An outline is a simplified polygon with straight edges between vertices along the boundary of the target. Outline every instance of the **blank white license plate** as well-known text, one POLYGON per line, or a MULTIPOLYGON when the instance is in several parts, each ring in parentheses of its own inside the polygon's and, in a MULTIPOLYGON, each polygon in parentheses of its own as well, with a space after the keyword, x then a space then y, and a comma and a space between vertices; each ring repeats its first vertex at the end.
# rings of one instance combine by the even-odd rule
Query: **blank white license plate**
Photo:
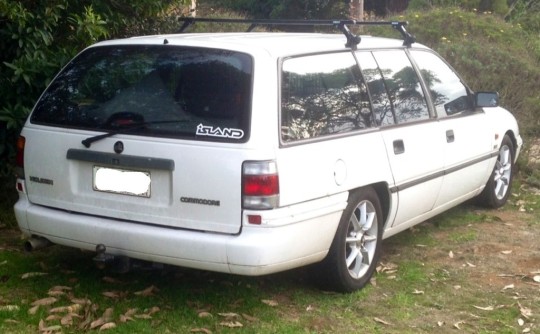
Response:
POLYGON ((150 172, 108 168, 107 167, 93 166, 93 189, 97 191, 107 192, 135 196, 146 197, 150 197, 151 183, 151 177, 150 172))

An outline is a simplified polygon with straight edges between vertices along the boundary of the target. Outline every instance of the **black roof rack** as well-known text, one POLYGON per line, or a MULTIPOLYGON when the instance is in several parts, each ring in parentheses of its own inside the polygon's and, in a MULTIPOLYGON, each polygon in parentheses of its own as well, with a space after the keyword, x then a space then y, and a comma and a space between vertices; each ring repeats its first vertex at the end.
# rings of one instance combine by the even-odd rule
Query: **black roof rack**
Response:
POLYGON ((183 33, 189 27, 197 22, 226 23, 236 23, 249 24, 247 31, 251 32, 256 26, 308 26, 312 27, 317 26, 332 26, 339 29, 347 38, 347 42, 345 46, 355 49, 361 40, 360 36, 354 34, 349 30, 348 26, 365 26, 386 25, 390 26, 399 31, 403 38, 405 46, 409 46, 416 41, 415 37, 408 32, 404 27, 409 23, 405 21, 367 21, 345 20, 274 20, 252 19, 231 19, 209 18, 202 18, 182 17, 178 20, 183 23, 178 32, 183 33))

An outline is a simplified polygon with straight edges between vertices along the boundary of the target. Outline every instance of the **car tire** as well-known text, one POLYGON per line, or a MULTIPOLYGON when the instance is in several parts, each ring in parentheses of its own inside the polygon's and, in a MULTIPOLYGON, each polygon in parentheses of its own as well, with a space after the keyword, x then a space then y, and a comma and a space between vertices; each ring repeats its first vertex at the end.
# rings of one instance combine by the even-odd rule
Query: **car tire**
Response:
POLYGON ((350 194, 347 206, 343 213, 327 257, 321 264, 324 271, 324 277, 320 277, 326 288, 341 292, 351 292, 362 288, 369 282, 376 268, 380 256, 383 226, 380 202, 376 192, 371 188, 363 188, 350 194))
POLYGON ((484 189, 478 198, 478 203, 483 206, 491 208, 498 208, 504 205, 507 201, 510 194, 514 171, 514 163, 515 151, 513 142, 508 135, 505 135, 501 143, 496 163, 488 181, 484 189))

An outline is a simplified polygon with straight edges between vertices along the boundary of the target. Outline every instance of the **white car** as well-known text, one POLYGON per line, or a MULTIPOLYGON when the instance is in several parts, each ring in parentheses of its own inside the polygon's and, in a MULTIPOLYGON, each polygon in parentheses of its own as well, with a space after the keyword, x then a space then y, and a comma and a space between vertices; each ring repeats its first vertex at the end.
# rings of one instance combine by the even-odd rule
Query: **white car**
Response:
POLYGON ((134 259, 242 275, 264 275, 316 263, 330 288, 351 292, 364 286, 373 274, 380 254, 382 240, 472 198, 492 207, 501 207, 510 195, 513 167, 523 143, 514 116, 499 106, 497 93, 473 93, 454 70, 431 49, 415 42, 400 22, 387 23, 402 33, 404 40, 352 35, 347 27, 355 21, 332 21, 344 34, 254 32, 158 35, 100 42, 82 51, 59 73, 39 99, 23 129, 18 144, 18 200, 14 209, 20 229, 29 237, 25 247, 32 250, 53 243, 97 252, 97 263, 122 262, 134 259))

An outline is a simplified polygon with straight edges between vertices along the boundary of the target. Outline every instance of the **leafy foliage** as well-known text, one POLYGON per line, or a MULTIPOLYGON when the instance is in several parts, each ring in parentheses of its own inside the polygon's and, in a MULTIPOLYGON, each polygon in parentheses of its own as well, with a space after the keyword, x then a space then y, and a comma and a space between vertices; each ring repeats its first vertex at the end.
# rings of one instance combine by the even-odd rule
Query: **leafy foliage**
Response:
POLYGON ((343 17, 348 14, 348 1, 332 0, 266 0, 262 1, 246 0, 215 0, 216 4, 224 7, 243 12, 255 18, 262 18, 297 19, 301 18, 306 19, 321 19, 328 18, 343 17))
POLYGON ((141 0, 122 2, 100 0, 91 2, 83 0, 22 1, 0 0, 0 48, 2 52, 0 67, 0 99, 3 103, 0 110, 0 173, 5 174, 9 172, 11 161, 14 155, 14 147, 15 139, 36 100, 61 67, 79 51, 85 47, 102 39, 122 37, 132 34, 158 33, 170 26, 168 20, 158 20, 159 14, 170 7, 172 0, 141 0))
MULTIPOLYGON (((397 19, 409 21, 409 29, 417 38, 420 43, 427 45, 441 54, 460 74, 473 90, 496 91, 500 93, 502 105, 512 111, 517 118, 523 133, 532 136, 537 135, 540 127, 540 96, 536 87, 540 79, 540 51, 537 32, 529 32, 518 23, 514 24, 507 22, 499 15, 469 11, 454 7, 447 7, 423 11, 410 11, 397 19)), ((370 34, 381 35, 386 34, 396 38, 395 32, 385 29, 371 29, 370 34)))

